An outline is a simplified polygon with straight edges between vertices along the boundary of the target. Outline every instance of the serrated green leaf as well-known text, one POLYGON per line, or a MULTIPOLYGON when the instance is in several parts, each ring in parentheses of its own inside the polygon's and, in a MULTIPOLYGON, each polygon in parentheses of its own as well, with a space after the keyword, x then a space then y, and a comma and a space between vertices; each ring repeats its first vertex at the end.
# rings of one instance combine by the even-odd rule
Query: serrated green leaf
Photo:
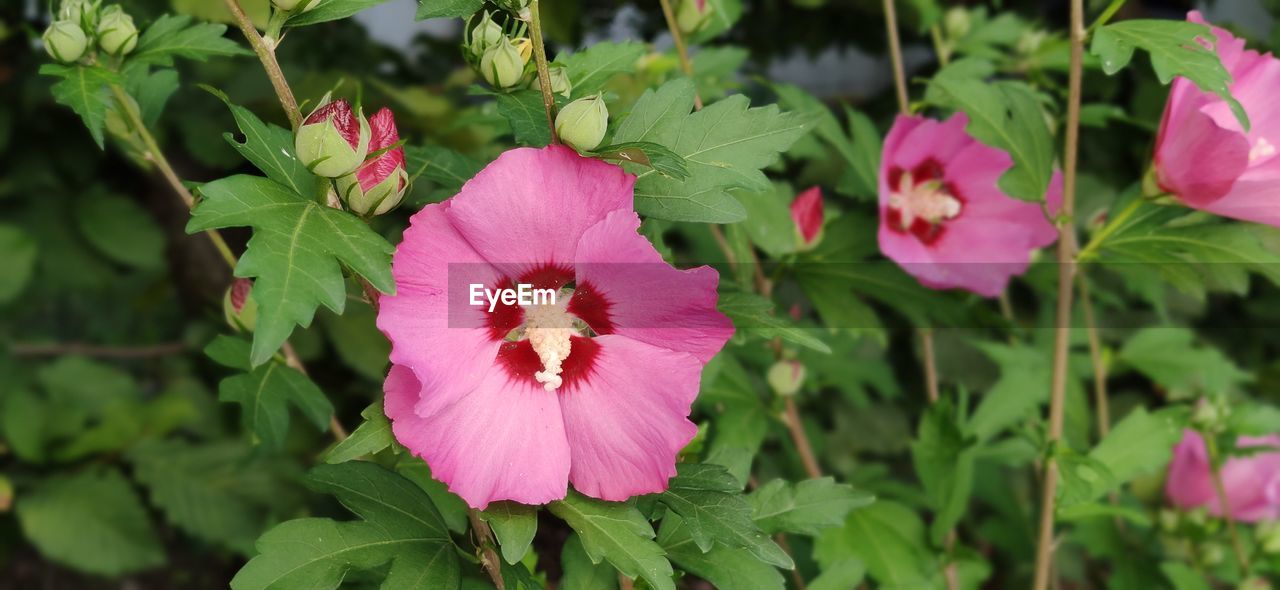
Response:
POLYGON ((73 210, 80 232, 92 246, 111 260, 129 267, 146 270, 160 270, 164 264, 165 239, 163 233, 153 218, 144 208, 133 201, 119 196, 92 193, 78 200, 73 210))
POLYGON ((237 573, 231 583, 233 590, 337 588, 350 570, 373 570, 390 564, 380 587, 384 589, 456 590, 460 583, 460 571, 455 548, 442 520, 425 493, 411 482, 373 463, 354 461, 340 464, 315 467, 309 478, 309 485, 317 491, 333 495, 362 520, 342 522, 321 518, 311 518, 288 521, 268 531, 257 542, 258 554, 237 573))
POLYGON ((344 19, 368 8, 385 3, 388 0, 315 0, 314 7, 304 12, 293 15, 285 24, 289 27, 297 27, 344 19))
POLYGON ((792 533, 806 535, 817 535, 824 529, 842 525, 850 511, 869 505, 876 500, 873 495, 858 490, 847 484, 839 484, 831 476, 792 483, 782 479, 773 480, 751 493, 749 497, 753 510, 752 517, 766 533, 792 533))
POLYGON ((743 548, 757 559, 774 566, 790 569, 795 566, 789 556, 752 521, 751 506, 741 493, 737 480, 719 465, 705 464, 679 464, 677 476, 670 481, 668 490, 657 496, 657 500, 684 518, 689 534, 703 552, 710 551, 716 541, 732 548, 743 548))
POLYGON ((290 131, 274 125, 266 124, 248 109, 234 104, 223 92, 212 87, 201 86, 206 90, 224 102, 231 111, 244 140, 239 142, 232 133, 225 133, 224 137, 232 147, 271 179, 304 197, 312 198, 329 187, 329 181, 311 173, 295 154, 294 134, 290 131))
POLYGON ((735 190, 733 195, 745 208, 747 215, 746 219, 740 223, 753 244, 775 259, 779 259, 786 255, 796 252, 799 245, 798 232, 789 209, 789 203, 794 199, 794 193, 790 186, 781 182, 773 182, 769 188, 763 191, 735 190))
POLYGON ((687 40, 691 45, 699 45, 728 31, 742 16, 744 8, 742 0, 707 0, 707 10, 710 16, 707 21, 701 28, 690 35, 687 40))
POLYGON ((390 344, 386 337, 376 327, 376 312, 368 305, 358 301, 355 305, 348 307, 342 315, 321 313, 321 325, 342 362, 357 373, 374 382, 382 382, 387 372, 390 344))
POLYGON ((716 545, 706 550, 701 549, 692 536, 687 520, 672 513, 663 518, 657 540, 673 562, 682 568, 706 580, 719 590, 783 590, 786 582, 776 568, 764 562, 747 550, 723 545, 716 545))
POLYGON ((46 558, 84 572, 105 576, 116 576, 160 566, 165 563, 165 554, 151 526, 149 518, 140 500, 125 478, 115 469, 87 471, 44 481, 17 500, 16 513, 24 535, 46 558))
POLYGON ((395 292, 390 270, 390 255, 395 249, 365 224, 350 214, 326 207, 299 195, 282 185, 264 178, 239 175, 204 184, 199 191, 203 198, 194 210, 186 231, 192 233, 209 229, 250 225, 255 231, 236 268, 236 276, 256 278, 251 294, 259 306, 259 317, 255 331, 252 361, 255 366, 266 362, 289 336, 295 325, 309 326, 318 306, 322 304, 336 313, 342 313, 346 300, 346 288, 339 262, 367 279, 372 286, 385 293, 395 292))
POLYGON ((571 491, 565 499, 548 505, 548 509, 575 530, 593 563, 605 559, 624 574, 632 578, 641 577, 655 590, 676 590, 672 579, 673 571, 662 548, 652 540, 656 533, 642 515, 632 504, 599 501, 571 491))
POLYGON ((302 373, 276 362, 272 362, 255 368, 252 372, 224 379, 219 386, 219 400, 226 402, 233 402, 241 405, 242 422, 247 430, 254 434, 255 442, 269 449, 280 449, 287 434, 290 420, 287 406, 292 403, 320 430, 326 430, 334 409, 323 392, 302 373))
POLYGON ((461 534, 466 534, 470 527, 469 518, 470 507, 457 495, 449 492, 446 485, 433 477, 428 466, 424 460, 409 453, 401 453, 395 467, 397 473, 414 483, 428 495, 451 531, 461 534))
POLYGON ((543 147, 551 143, 551 129, 541 95, 538 91, 525 89, 497 96, 497 105, 499 113, 510 123, 516 143, 532 147, 543 147))
POLYGON ((447 191, 457 191, 468 180, 484 167, 480 162, 449 149, 434 145, 405 145, 404 149, 406 157, 406 169, 412 179, 422 175, 447 191))
POLYGON ((485 511, 480 512, 480 518, 490 525, 498 541, 502 555, 508 564, 516 564, 522 559, 529 549, 537 530, 537 507, 509 501, 492 502, 485 511))
POLYGON ((601 564, 593 563, 583 547, 582 542, 576 534, 571 534, 563 546, 561 554, 561 562, 564 574, 559 583, 559 590, 616 590, 618 583, 618 577, 615 570, 607 564, 601 564))
POLYGON ((730 223, 745 219, 745 210, 727 191, 733 188, 764 191, 770 184, 761 169, 771 164, 811 127, 812 119, 793 113, 781 113, 776 105, 748 109, 749 100, 743 95, 733 95, 692 114, 695 89, 688 79, 675 79, 656 90, 647 90, 615 131, 613 142, 650 142, 665 146, 685 160, 691 176, 683 181, 665 177, 652 170, 642 171, 626 165, 637 174, 635 200, 637 212, 650 217, 680 221, 730 223))
POLYGON ((1000 367, 999 378, 984 395, 966 424, 966 433, 975 437, 980 441, 987 441, 1035 413, 1040 406, 1047 403, 1049 394, 1049 358, 1044 352, 1030 346, 1015 346, 992 343, 978 343, 978 348, 1000 367))
POLYGON ((99 148, 104 148, 104 133, 107 110, 111 100, 107 85, 119 83, 123 81, 118 74, 97 66, 66 66, 54 64, 43 64, 39 70, 40 74, 55 76, 63 79, 50 87, 54 98, 59 104, 69 107, 79 115, 99 148))
POLYGON ((249 359, 251 352, 251 342, 247 341, 240 337, 220 334, 205 347, 203 351, 209 358, 222 365, 247 372, 252 369, 249 359))
POLYGON ((773 89, 778 94, 781 105, 791 111, 814 117, 816 121, 814 128, 815 135, 837 152, 848 166, 846 174, 836 189, 840 193, 861 199, 875 199, 877 194, 877 181, 882 143, 879 133, 871 119, 859 111, 845 107, 849 128, 848 136, 835 116, 823 103, 799 87, 791 84, 774 84, 773 89))
POLYGON ((764 339, 780 338, 791 343, 824 353, 830 353, 830 347, 815 335, 817 330, 797 327, 789 321, 772 313, 773 307, 772 301, 758 295, 743 293, 723 293, 720 297, 716 308, 732 320, 738 331, 745 331, 764 339))
POLYGON ((1186 422, 1186 414, 1179 408, 1172 408, 1152 413, 1139 406, 1117 423, 1102 441, 1090 451, 1089 457, 1104 466, 1112 477, 1111 486, 1100 486, 1094 489, 1094 498, 1100 498, 1115 487, 1132 480, 1138 476, 1161 472, 1172 458, 1172 449, 1181 438, 1186 422))
POLYGON ((638 164, 650 168, 665 176, 678 180, 688 178, 689 174, 686 164, 683 158, 663 146, 647 142, 630 142, 599 147, 590 154, 601 159, 638 164))
POLYGON ((855 558, 837 562, 823 569, 822 573, 811 581, 807 587, 810 590, 845 590, 860 587, 866 575, 866 566, 859 560, 855 558))
POLYGON ((390 423, 384 412, 382 401, 377 401, 360 413, 366 420, 348 436, 331 449, 325 456, 324 461, 331 464, 354 460, 367 455, 371 455, 392 446, 395 442, 390 423))
POLYGON ((645 44, 633 41, 626 41, 621 43, 607 42, 595 43, 582 50, 557 56, 555 63, 565 66, 572 88, 570 96, 574 99, 598 93, 613 76, 621 73, 634 72, 636 63, 646 52, 645 44))
POLYGON ((941 544, 947 533, 953 529, 965 512, 973 489, 976 449, 972 440, 965 437, 956 421, 954 410, 948 402, 930 404, 921 418, 916 441, 912 444, 911 451, 914 467, 936 514, 930 528, 932 541, 936 544, 941 544))
POLYGON ((146 126, 151 127, 157 123, 168 100, 179 87, 179 79, 177 71, 172 69, 162 69, 152 72, 146 67, 133 66, 131 62, 125 69, 125 89, 138 103, 139 112, 146 126))
POLYGON ((6 304, 17 298, 29 283, 34 269, 38 251, 36 241, 19 227, 0 223, 0 251, 5 252, 6 270, 0 274, 0 304, 6 304))
POLYGON ((867 507, 851 512, 843 528, 825 530, 815 543, 814 556, 824 569, 855 557, 863 562, 872 578, 884 586, 894 588, 932 588, 931 580, 936 577, 933 573, 932 552, 925 543, 925 526, 913 509, 893 501, 879 501, 867 507))
POLYGON ((130 62, 172 66, 174 57, 181 57, 198 61, 204 61, 211 57, 245 55, 252 53, 225 37, 226 24, 194 23, 189 15, 163 15, 142 33, 135 49, 129 57, 130 62))
POLYGON ((416 20, 425 20, 435 18, 467 18, 480 10, 484 5, 484 0, 419 0, 419 6, 416 16, 416 20))
POLYGON ((1184 328, 1165 328, 1155 327, 1142 329, 1129 338, 1120 351, 1119 358, 1165 388, 1173 399, 1190 399, 1203 394, 1222 394, 1230 391, 1249 380, 1249 374, 1238 367, 1231 359, 1215 348, 1196 345, 1194 331, 1184 328))
POLYGON ((1154 71, 1163 84, 1169 84, 1175 76, 1182 76, 1195 84, 1203 91, 1215 94, 1227 102, 1244 130, 1248 131, 1250 127, 1249 119, 1242 106, 1230 93, 1231 75, 1222 64, 1217 53, 1201 44, 1200 40, 1213 40, 1213 33, 1208 26, 1192 22, 1173 20, 1131 19, 1106 25, 1094 31, 1090 52, 1100 58, 1103 69, 1108 75, 1116 73, 1131 61, 1135 48, 1142 48, 1150 55, 1154 71))

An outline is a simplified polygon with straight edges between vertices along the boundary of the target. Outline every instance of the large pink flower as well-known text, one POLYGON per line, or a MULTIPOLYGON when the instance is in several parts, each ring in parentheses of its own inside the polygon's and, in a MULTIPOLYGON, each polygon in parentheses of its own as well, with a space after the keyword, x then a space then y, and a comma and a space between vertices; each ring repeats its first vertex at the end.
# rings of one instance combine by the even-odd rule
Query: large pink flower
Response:
MULTIPOLYGON (((1010 277, 1026 271, 1032 251, 1054 242, 1058 234, 1039 204, 1021 201, 1004 194, 996 184, 1001 175, 1013 165, 1008 153, 981 144, 966 133, 967 117, 961 112, 942 122, 917 116, 899 115, 885 140, 879 174, 880 225, 878 235, 881 250, 927 287, 938 289, 963 288, 988 297, 997 297, 1005 288, 1010 277)), ((1055 173, 1046 197, 1050 210, 1057 211, 1061 201, 1061 178, 1055 173)))
POLYGON ((698 390, 701 370, 734 332, 730 321, 716 310, 718 274, 708 266, 684 271, 671 268, 637 231, 640 221, 632 208, 634 178, 615 166, 580 156, 566 147, 509 150, 467 183, 456 197, 416 213, 393 259, 397 295, 383 297, 377 323, 392 342, 392 367, 385 383, 385 409, 398 441, 426 460, 435 476, 475 508, 502 499, 537 505, 565 497, 568 481, 583 494, 612 501, 663 490, 675 472, 675 456, 697 431, 687 417, 698 390), (560 290, 556 305, 469 305, 471 283, 489 290, 521 284, 560 290))
MULTIPOLYGON (((1228 459, 1222 467, 1221 473, 1231 514, 1234 519, 1250 522, 1280 518, 1280 435, 1273 434, 1265 437, 1240 437, 1236 445, 1242 448, 1259 447, 1273 447, 1277 452, 1262 452, 1249 456, 1228 459)), ((1182 439, 1175 448, 1166 483, 1166 495, 1173 504, 1184 509, 1204 507, 1212 514, 1220 517, 1222 513, 1212 480, 1206 445, 1200 434, 1192 430, 1186 430, 1182 439)))
MULTIPOLYGON (((1179 77, 1174 81, 1157 136, 1154 160, 1157 181, 1162 189, 1174 195, 1189 206, 1223 216, 1280 226, 1280 158, 1276 155, 1280 141, 1280 104, 1276 100, 1276 92, 1280 87, 1280 61, 1271 55, 1245 49, 1244 40, 1236 38, 1224 29, 1213 27, 1218 56, 1232 77, 1231 93, 1243 106, 1249 118, 1251 129, 1246 134, 1225 100, 1200 90, 1188 80, 1179 77)), ((1187 20, 1207 24, 1198 12, 1190 12, 1187 20)))

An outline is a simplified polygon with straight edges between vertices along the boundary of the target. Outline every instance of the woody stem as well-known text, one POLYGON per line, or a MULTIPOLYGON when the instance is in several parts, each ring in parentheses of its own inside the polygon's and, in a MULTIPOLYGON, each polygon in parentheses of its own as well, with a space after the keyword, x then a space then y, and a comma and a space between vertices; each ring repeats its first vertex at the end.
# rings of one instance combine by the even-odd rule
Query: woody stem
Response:
POLYGON ((291 125, 295 130, 300 126, 302 121, 297 102, 276 58, 274 48, 268 45, 244 11, 237 0, 224 0, 227 6, 241 31, 260 60, 291 125))
POLYGON ((1205 433, 1203 437, 1205 441, 1210 463, 1212 481, 1223 518, 1226 523, 1233 550, 1242 575, 1249 573, 1249 559, 1241 541, 1236 525, 1235 520, 1231 514, 1230 505, 1221 472, 1222 460, 1216 441, 1212 433, 1205 433))
MULTIPOLYGON (((673 9, 670 0, 659 0, 669 32, 672 37, 682 72, 691 79, 693 78, 693 69, 686 42, 680 29, 673 9)), ((695 90, 695 110, 700 110, 703 106, 700 96, 695 90)))
POLYGON ((549 70, 541 24, 539 0, 532 0, 529 6, 531 18, 530 26, 535 64, 538 76, 540 90, 553 144, 560 143, 555 127, 555 112, 556 108, 554 95, 551 83, 549 70))
POLYGON ((482 553, 481 557, 482 565, 498 590, 505 590, 505 582, 501 572, 501 565, 498 554, 494 549, 495 542, 492 530, 486 522, 480 518, 478 510, 468 508, 468 517, 473 530, 477 538, 477 547, 482 553))

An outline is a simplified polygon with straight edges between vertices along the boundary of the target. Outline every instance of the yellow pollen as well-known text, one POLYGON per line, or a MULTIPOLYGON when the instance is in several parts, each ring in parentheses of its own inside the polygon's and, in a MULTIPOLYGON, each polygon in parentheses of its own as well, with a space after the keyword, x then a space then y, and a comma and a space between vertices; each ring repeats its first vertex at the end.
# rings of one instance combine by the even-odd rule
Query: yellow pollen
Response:
POLYGON ((903 172, 898 188, 890 194, 889 206, 900 212, 901 226, 903 230, 909 229, 916 219, 923 219, 933 225, 953 218, 960 214, 962 206, 961 202, 945 190, 941 182, 934 180, 918 184, 914 182, 910 172, 903 172))
POLYGON ((553 391, 562 385, 562 362, 569 357, 571 349, 571 337, 578 333, 574 325, 573 319, 566 309, 569 297, 566 292, 557 293, 556 303, 526 306, 524 325, 527 338, 543 365, 543 370, 535 373, 534 377, 548 391, 553 391))

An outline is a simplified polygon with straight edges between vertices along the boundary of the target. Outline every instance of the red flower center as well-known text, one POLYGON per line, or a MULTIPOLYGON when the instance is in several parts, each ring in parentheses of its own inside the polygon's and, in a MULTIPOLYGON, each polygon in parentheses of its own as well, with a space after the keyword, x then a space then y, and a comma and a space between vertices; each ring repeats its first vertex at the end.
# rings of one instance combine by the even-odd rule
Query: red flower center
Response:
POLYGON ((894 167, 889 170, 887 180, 891 193, 885 215, 888 226, 893 231, 912 234, 924 244, 932 244, 940 238, 945 229, 945 222, 957 218, 963 211, 965 200, 951 183, 945 181, 943 168, 936 160, 928 159, 910 170, 894 167))

